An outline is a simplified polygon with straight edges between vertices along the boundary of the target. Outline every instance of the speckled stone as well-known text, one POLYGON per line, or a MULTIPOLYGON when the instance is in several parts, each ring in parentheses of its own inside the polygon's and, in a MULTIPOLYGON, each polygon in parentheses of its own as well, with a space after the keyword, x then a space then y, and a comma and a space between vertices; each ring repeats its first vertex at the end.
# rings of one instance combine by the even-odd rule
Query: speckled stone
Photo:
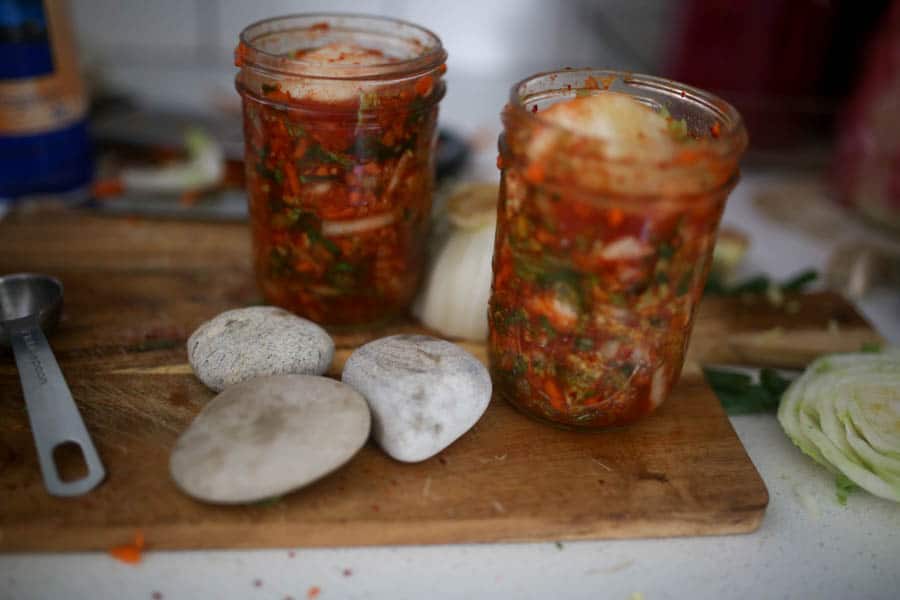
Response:
POLYGON ((363 397, 349 386, 329 378, 304 375, 280 375, 255 379, 231 386, 217 396, 204 408, 178 440, 170 458, 170 473, 179 488, 190 496, 207 502, 228 504, 252 502, 281 495, 306 485, 333 471, 351 459, 368 439, 371 421, 368 407, 363 397))
POLYGON ((321 375, 328 369, 334 356, 334 343, 326 331, 314 323, 276 307, 259 306, 225 311, 202 325, 192 334, 187 343, 188 357, 195 374, 209 388, 219 392, 226 387, 255 377, 280 374, 300 374, 321 375))
POLYGON ((418 462, 433 456, 451 444, 473 426, 486 410, 491 396, 491 380, 485 367, 473 356, 461 348, 447 341, 420 335, 397 335, 376 340, 357 349, 346 361, 341 380, 362 393, 368 402, 373 416, 373 437, 383 450, 395 459, 406 462, 418 462))

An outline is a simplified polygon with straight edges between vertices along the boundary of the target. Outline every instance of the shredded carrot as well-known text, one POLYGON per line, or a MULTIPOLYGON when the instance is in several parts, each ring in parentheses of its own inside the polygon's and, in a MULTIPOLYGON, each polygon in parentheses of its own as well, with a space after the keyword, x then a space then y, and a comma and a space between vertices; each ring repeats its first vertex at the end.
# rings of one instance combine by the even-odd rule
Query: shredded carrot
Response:
POLYGON ((288 186, 287 186, 292 196, 298 196, 300 192, 300 185, 294 164, 289 161, 284 161, 283 166, 288 186))
POLYGON ((716 138, 720 137, 721 133, 721 126, 720 122, 716 121, 710 128, 710 132, 712 136, 712 137, 716 138))
POLYGON ((613 208, 608 211, 607 216, 607 221, 610 226, 614 228, 622 224, 625 218, 624 213, 621 209, 617 208, 613 208))
POLYGON ((304 137, 299 140, 296 144, 295 148, 292 154, 293 158, 298 160, 304 157, 309 148, 309 141, 304 137))
POLYGON ((672 162, 676 165, 686 165, 697 162, 703 156, 699 152, 692 150, 684 150, 678 154, 672 162))
POLYGON ((503 169, 503 165, 504 167, 502 156, 498 153, 496 161, 496 165, 498 169, 503 169))
POLYGON ((324 206, 321 210, 321 218, 328 220, 334 220, 347 219, 351 218, 357 214, 358 209, 353 206, 336 207, 328 206, 324 206))
POLYGON ((289 92, 282 90, 280 86, 275 90, 270 92, 265 96, 268 98, 275 101, 289 102, 293 99, 289 92))
POLYGON ((544 180, 545 172, 543 165, 537 162, 531 162, 526 169, 524 176, 525 180, 531 183, 540 183, 544 180))
POLYGON ((94 197, 100 199, 121 196, 124 191, 124 184, 118 179, 106 179, 93 182, 92 190, 94 197))
POLYGON ((241 41, 236 48, 234 54, 234 65, 237 67, 241 67, 244 63, 247 52, 247 46, 241 41))
POLYGON ((423 96, 427 95, 431 90, 433 86, 433 79, 430 75, 426 75, 417 81, 415 85, 415 91, 418 95, 423 96))
POLYGON ((111 548, 109 552, 113 558, 127 564, 138 564, 141 560, 141 550, 136 547, 129 545, 123 545, 111 548))
POLYGON ((497 273, 495 281, 495 285, 499 286, 504 284, 513 274, 513 270, 509 263, 504 263, 500 268, 497 273))
POLYGON ((546 245, 554 244, 559 240, 558 236, 551 233, 543 228, 538 228, 534 234, 536 240, 540 243, 546 245))
POLYGON ((566 407, 565 400, 558 386, 554 380, 550 378, 544 380, 543 388, 550 400, 551 404, 556 410, 565 411, 566 407))
POLYGON ((144 546, 144 536, 142 530, 136 530, 133 542, 129 544, 118 545, 110 548, 109 553, 115 559, 127 564, 138 564, 142 559, 142 553, 144 546))
POLYGON ((443 63, 439 68, 438 70, 440 74, 442 74, 446 73, 447 69, 447 67, 446 63, 443 63))
POLYGON ((569 208, 574 216, 582 220, 590 219, 593 214, 596 214, 593 206, 587 202, 579 200, 573 200, 569 208))

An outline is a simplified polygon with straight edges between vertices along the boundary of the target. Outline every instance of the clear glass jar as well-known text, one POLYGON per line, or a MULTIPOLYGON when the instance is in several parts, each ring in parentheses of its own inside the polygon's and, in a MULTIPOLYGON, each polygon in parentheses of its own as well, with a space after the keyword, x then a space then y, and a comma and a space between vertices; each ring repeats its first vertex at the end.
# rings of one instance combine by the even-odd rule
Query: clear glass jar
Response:
POLYGON ((723 205, 738 176, 738 161, 748 140, 739 114, 727 103, 705 92, 659 78, 612 71, 582 69, 536 75, 515 85, 504 113, 499 162, 502 175, 489 316, 489 354, 495 391, 523 412, 561 426, 595 428, 622 426, 648 414, 662 403, 679 377, 696 305, 703 291, 723 205), (543 111, 563 100, 610 92, 624 93, 657 110, 682 137, 659 151, 650 142, 639 149, 615 146, 609 139, 589 136, 541 117, 543 111))
POLYGON ((235 82, 243 101, 247 184, 257 281, 266 300, 324 325, 360 325, 383 320, 407 309, 421 278, 433 186, 438 103, 444 94, 445 51, 436 35, 416 25, 386 18, 324 14, 280 17, 250 25, 241 34, 234 61, 240 70, 235 82))

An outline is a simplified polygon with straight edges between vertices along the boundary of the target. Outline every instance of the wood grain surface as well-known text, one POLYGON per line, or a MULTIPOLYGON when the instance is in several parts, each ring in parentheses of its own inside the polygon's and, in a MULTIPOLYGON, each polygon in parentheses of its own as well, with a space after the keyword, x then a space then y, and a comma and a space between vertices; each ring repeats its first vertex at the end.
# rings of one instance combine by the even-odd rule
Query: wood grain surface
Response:
MULTIPOLYGON (((761 521, 768 499, 766 489, 714 396, 697 374, 697 362, 728 362, 748 356, 732 343, 735 334, 778 340, 777 331, 803 330, 840 344, 835 327, 875 335, 845 302, 831 295, 798 299, 804 307, 798 312, 739 299, 703 302, 684 377, 660 411, 631 428, 600 433, 569 432, 538 424, 495 399, 474 429, 435 458, 411 466, 393 461, 369 443, 346 467, 307 488, 270 503, 243 507, 217 507, 201 504, 178 492, 168 475, 168 457, 178 435, 213 395, 194 378, 186 362, 185 340, 201 322, 224 310, 261 302, 250 271, 250 240, 245 226, 103 218, 82 212, 46 210, 14 213, 0 223, 0 273, 38 271, 59 277, 65 285, 65 315, 49 339, 109 473, 105 483, 81 498, 55 499, 44 491, 13 359, 7 349, 0 352, 0 551, 101 550, 130 540, 138 528, 144 533, 149 549, 410 544, 721 534, 753 531, 761 521)), ((334 334, 339 348, 334 373, 357 344, 394 331, 423 331, 408 320, 373 331, 334 334)), ((483 358, 484 348, 476 344, 462 344, 483 358)), ((802 360, 788 351, 788 362, 802 360)))

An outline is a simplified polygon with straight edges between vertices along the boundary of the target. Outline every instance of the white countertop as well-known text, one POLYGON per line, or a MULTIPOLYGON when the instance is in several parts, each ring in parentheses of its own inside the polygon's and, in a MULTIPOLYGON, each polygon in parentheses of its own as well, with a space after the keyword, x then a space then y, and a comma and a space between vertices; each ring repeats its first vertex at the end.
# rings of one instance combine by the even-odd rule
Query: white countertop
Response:
MULTIPOLYGON (((900 593, 900 506, 860 492, 851 495, 846 506, 837 504, 833 477, 799 452, 787 439, 773 415, 734 416, 731 422, 768 487, 771 501, 759 531, 743 536, 610 541, 402 547, 193 552, 147 552, 139 566, 124 565, 101 553, 0 555, 0 598, 30 599, 63 598, 217 598, 304 599, 316 595, 322 600, 333 598, 597 598, 659 600, 666 598, 716 599, 729 598, 897 598, 900 593)), ((833 240, 815 241, 766 220, 753 209, 752 196, 778 179, 749 173, 731 196, 724 221, 748 231, 754 240, 743 270, 783 278, 808 267, 823 268, 833 240)), ((503 89, 493 88, 478 96, 449 95, 443 118, 469 135, 484 122, 488 139, 496 133, 496 116, 505 98, 503 89)), ((900 345, 900 294, 887 289, 867 297, 859 306, 885 337, 900 345)), ((470 170, 473 177, 496 178, 494 147, 486 147, 470 170)))
POLYGON ((156 591, 164 598, 217 598, 304 599, 313 586, 321 590, 320 598, 389 598, 393 600, 431 598, 606 598, 629 600, 638 592, 644 600, 750 598, 895 599, 900 588, 900 506, 859 492, 851 495, 845 508, 837 503, 832 478, 790 444, 772 415, 735 416, 731 421, 770 490, 770 503, 760 530, 748 535, 718 537, 582 542, 465 545, 445 546, 195 552, 148 552, 140 566, 126 566, 101 553, 0 556, 0 597, 21 599, 74 598, 151 599, 156 591))

